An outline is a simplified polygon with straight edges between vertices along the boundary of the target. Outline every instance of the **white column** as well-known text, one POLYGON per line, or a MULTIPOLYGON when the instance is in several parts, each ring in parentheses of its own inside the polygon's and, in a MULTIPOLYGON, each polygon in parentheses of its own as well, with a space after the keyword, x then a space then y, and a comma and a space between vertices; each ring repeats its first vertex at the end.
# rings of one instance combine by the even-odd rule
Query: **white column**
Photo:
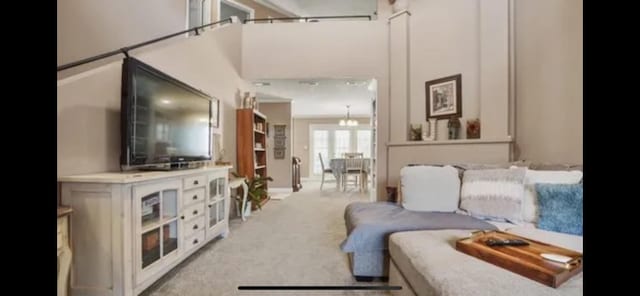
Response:
POLYGON ((480 15, 479 19, 480 27, 480 116, 481 139, 495 139, 508 137, 509 115, 509 12, 508 0, 480 1, 480 15))
POLYGON ((389 115, 391 119, 390 124, 389 142, 402 142, 408 140, 409 114, 409 23, 410 13, 405 10, 394 14, 389 17, 389 85, 390 90, 389 105, 389 115))

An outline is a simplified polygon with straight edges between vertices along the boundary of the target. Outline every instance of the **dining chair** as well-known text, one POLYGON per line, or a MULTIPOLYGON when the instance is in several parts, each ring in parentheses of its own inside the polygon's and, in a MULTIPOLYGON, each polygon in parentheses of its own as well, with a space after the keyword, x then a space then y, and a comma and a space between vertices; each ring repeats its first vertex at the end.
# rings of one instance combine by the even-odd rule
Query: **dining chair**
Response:
POLYGON ((363 153, 361 152, 346 152, 348 153, 343 153, 343 158, 347 159, 350 158, 363 158, 363 153))
POLYGON ((349 176, 354 176, 353 184, 357 186, 360 184, 360 187, 359 190, 362 191, 362 185, 361 183, 363 179, 364 167, 364 161, 362 153, 356 154, 352 157, 349 158, 345 157, 345 170, 342 175, 343 181, 341 182, 343 186, 343 191, 346 191, 349 181, 349 176))
POLYGON ((333 175, 333 170, 330 168, 325 168, 325 167, 321 153, 318 153, 319 158, 321 166, 322 172, 322 178, 321 183, 320 190, 322 190, 325 178, 325 174, 328 173, 332 175, 333 175))

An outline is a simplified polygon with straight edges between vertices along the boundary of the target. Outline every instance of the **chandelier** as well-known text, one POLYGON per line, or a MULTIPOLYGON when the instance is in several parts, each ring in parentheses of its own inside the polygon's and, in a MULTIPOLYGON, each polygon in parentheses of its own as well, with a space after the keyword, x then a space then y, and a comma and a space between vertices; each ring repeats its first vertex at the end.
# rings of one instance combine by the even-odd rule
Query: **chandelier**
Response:
POLYGON ((342 126, 357 126, 359 121, 350 119, 350 115, 349 111, 350 105, 347 105, 347 112, 346 121, 345 119, 341 119, 339 122, 339 125, 342 126))

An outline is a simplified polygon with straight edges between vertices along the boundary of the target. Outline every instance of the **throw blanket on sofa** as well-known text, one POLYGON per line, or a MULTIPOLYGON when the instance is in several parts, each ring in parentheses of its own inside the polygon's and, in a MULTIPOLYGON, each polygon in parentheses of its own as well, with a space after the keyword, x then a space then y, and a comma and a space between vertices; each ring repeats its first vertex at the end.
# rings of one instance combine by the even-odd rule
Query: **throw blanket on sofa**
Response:
POLYGON ((395 232, 421 230, 456 229, 485 230, 498 230, 495 226, 482 220, 467 215, 439 212, 425 212, 409 211, 394 203, 384 202, 369 203, 365 202, 355 202, 348 205, 345 210, 345 219, 347 230, 347 237, 341 244, 341 250, 348 253, 353 252, 361 252, 382 251, 388 249, 388 236, 395 232))

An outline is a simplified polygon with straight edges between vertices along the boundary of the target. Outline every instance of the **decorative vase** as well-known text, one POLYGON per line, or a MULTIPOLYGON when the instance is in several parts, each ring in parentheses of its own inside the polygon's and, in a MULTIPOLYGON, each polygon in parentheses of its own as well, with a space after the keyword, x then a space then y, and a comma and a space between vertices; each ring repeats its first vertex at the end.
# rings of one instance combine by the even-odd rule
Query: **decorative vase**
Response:
POLYGON ((467 140, 468 139, 479 139, 480 137, 480 120, 478 119, 469 119, 471 120, 467 120, 466 127, 467 140))
POLYGON ((422 140, 422 125, 420 124, 411 124, 410 127, 410 131, 409 140, 412 141, 418 141, 422 140))
POLYGON ((252 108, 252 104, 251 99, 250 92, 245 92, 244 95, 243 101, 242 105, 243 104, 242 108, 252 108))
POLYGON ((449 131, 448 135, 450 140, 459 138, 459 132, 461 125, 459 118, 455 116, 452 116, 449 120, 447 126, 449 131))
POLYGON ((436 139, 437 129, 437 119, 433 118, 426 123, 424 124, 429 127, 425 127, 423 131, 423 136, 422 140, 425 141, 432 141, 436 139), (429 131, 427 136, 427 130, 429 131))

